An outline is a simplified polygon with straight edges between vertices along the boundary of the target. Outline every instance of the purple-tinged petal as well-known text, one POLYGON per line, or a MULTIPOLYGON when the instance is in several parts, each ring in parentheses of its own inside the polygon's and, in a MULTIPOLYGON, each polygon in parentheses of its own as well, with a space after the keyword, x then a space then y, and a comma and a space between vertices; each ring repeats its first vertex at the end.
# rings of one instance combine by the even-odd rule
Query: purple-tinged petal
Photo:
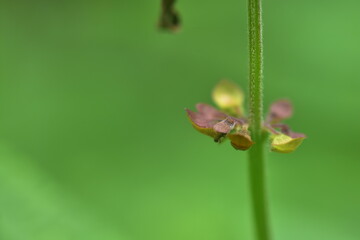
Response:
POLYGON ((287 100, 278 100, 271 105, 270 110, 267 117, 267 122, 271 122, 274 123, 279 122, 284 119, 290 118, 292 116, 293 112, 293 110, 291 102, 287 100))
POLYGON ((204 115, 196 112, 194 112, 188 109, 185 109, 189 118, 192 123, 201 128, 212 128, 216 123, 216 121, 211 120, 207 119, 204 115))
POLYGON ((198 103, 196 106, 197 109, 200 114, 204 116, 207 120, 222 120, 226 118, 227 116, 226 114, 219 111, 213 107, 207 104, 202 103, 198 103))
POLYGON ((238 118, 230 116, 228 117, 230 118, 236 122, 236 124, 241 125, 241 126, 247 124, 248 124, 248 120, 245 118, 238 118))
POLYGON ((274 124, 270 127, 275 128, 280 128, 281 133, 285 134, 286 135, 291 137, 292 138, 306 138, 306 135, 302 133, 293 132, 288 125, 284 124, 274 124))
POLYGON ((215 124, 213 128, 216 132, 227 134, 228 133, 235 127, 236 123, 236 122, 229 117, 215 124))
POLYGON ((201 114, 194 112, 188 109, 186 109, 187 114, 190 121, 195 129, 201 133, 211 137, 215 139, 214 140, 218 142, 221 138, 220 133, 216 132, 213 128, 213 127, 216 123, 216 121, 209 121, 204 118, 201 114))
POLYGON ((291 137, 292 138, 306 138, 307 136, 306 135, 302 133, 298 133, 290 131, 287 135, 291 137))

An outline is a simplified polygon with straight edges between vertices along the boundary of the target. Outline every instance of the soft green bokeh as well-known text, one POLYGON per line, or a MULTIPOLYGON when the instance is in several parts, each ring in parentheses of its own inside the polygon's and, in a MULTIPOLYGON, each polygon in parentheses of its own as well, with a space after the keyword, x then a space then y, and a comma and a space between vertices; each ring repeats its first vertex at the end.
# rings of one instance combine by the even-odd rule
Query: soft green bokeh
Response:
MULTIPOLYGON (((229 78, 247 88, 247 33, 246 1, 179 1, 178 7, 184 20, 181 34, 171 35, 158 32, 156 27, 159 11, 159 1, 20 1, 0 2, 0 240, 100 240, 252 240, 252 234, 247 184, 246 153, 235 151, 228 143, 218 146, 209 138, 194 131, 185 116, 184 107, 192 108, 196 102, 211 102, 211 90, 221 77, 229 78)), ((268 153, 268 181, 270 196, 271 218, 275 240, 358 240, 360 235, 360 191, 359 104, 360 4, 359 0, 331 1, 268 1, 264 0, 265 88, 265 107, 278 98, 291 98, 295 106, 295 117, 288 121, 295 131, 306 133, 309 137, 294 154, 268 153)))

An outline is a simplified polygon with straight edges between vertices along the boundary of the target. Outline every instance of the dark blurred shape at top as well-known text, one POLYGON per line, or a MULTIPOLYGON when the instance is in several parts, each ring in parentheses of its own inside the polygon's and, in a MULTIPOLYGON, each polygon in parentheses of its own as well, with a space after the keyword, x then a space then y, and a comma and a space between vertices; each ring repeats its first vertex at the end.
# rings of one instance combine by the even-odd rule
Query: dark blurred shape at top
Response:
POLYGON ((175 9, 174 5, 175 5, 176 0, 162 0, 162 10, 160 18, 159 25, 160 29, 171 32, 177 32, 180 28, 180 18, 178 13, 175 9))

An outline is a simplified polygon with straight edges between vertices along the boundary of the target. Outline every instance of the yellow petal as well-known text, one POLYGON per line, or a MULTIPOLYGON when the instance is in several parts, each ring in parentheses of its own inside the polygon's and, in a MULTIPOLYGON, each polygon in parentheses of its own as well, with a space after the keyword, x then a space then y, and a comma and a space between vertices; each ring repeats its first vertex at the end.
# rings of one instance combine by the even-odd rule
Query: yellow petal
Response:
POLYGON ((214 101, 221 109, 225 110, 231 114, 234 115, 238 116, 242 115, 243 111, 244 94, 243 93, 242 89, 236 84, 230 81, 226 80, 221 80, 214 88, 212 93, 212 97, 214 101))
POLYGON ((295 151, 299 146, 305 138, 306 137, 291 138, 291 137, 284 134, 279 134, 277 135, 272 135, 271 138, 272 138, 271 149, 272 151, 282 153, 289 153, 295 151))

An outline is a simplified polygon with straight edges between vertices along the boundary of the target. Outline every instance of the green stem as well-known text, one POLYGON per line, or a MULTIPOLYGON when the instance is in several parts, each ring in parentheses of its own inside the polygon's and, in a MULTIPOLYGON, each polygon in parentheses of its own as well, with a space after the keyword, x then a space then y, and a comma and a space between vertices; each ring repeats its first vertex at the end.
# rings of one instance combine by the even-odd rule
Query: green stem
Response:
POLYGON ((263 85, 262 81, 263 61, 262 27, 261 0, 248 0, 248 17, 249 39, 249 51, 250 73, 250 112, 250 128, 252 137, 255 143, 249 151, 249 176, 252 207, 256 236, 258 240, 270 240, 266 198, 265 175, 264 148, 265 137, 262 133, 263 100, 263 85))
POLYGON ((263 150, 265 137, 259 137, 261 138, 255 139, 256 143, 252 147, 249 152, 249 172, 250 188, 252 208, 256 236, 258 240, 270 240, 270 232, 268 220, 267 206, 265 176, 265 171, 264 152, 263 150))

